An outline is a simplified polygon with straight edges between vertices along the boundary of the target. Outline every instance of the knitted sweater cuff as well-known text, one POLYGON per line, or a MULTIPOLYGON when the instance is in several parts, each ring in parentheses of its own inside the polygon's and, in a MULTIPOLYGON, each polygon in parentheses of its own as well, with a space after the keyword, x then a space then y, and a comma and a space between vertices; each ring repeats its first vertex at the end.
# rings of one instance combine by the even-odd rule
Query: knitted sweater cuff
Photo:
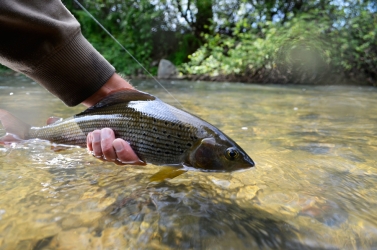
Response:
POLYGON ((42 61, 32 72, 28 72, 27 75, 44 86, 48 90, 62 100, 67 106, 75 106, 82 102, 99 90, 114 73, 115 69, 83 36, 79 30, 75 35, 71 41, 55 51, 42 61))

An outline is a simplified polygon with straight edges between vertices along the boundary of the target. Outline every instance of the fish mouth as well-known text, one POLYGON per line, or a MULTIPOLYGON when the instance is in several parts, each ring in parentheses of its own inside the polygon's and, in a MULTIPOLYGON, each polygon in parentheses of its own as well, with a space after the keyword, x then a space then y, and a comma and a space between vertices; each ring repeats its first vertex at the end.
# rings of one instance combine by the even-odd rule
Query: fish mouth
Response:
POLYGON ((247 163, 242 164, 244 169, 245 168, 255 167, 255 162, 249 157, 248 157, 245 159, 247 163))
POLYGON ((255 168, 255 164, 253 161, 248 164, 246 164, 242 165, 240 169, 244 169, 255 168))
POLYGON ((255 163, 251 158, 246 152, 242 152, 243 160, 238 168, 241 169, 249 168, 254 167, 255 167, 256 164, 255 163))
POLYGON ((250 167, 255 167, 255 163, 249 156, 249 159, 247 159, 248 163, 252 166, 250 167))
POLYGON ((246 170, 252 168, 256 167, 255 166, 255 165, 254 161, 250 159, 249 161, 248 159, 248 161, 244 163, 234 167, 231 171, 239 171, 246 170))

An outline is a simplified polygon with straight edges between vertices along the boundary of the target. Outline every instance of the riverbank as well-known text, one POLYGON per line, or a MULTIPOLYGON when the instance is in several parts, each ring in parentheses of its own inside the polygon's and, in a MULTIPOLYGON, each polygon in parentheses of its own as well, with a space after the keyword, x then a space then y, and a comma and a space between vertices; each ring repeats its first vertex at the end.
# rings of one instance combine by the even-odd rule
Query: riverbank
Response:
MULTIPOLYGON (((293 74, 283 75, 281 72, 272 70, 268 71, 266 70, 262 70, 257 73, 252 75, 239 75, 235 74, 211 76, 209 75, 179 75, 178 77, 166 79, 164 80, 182 80, 197 81, 220 82, 239 82, 253 84, 282 84, 325 85, 336 85, 359 86, 377 86, 377 80, 355 74, 336 73, 318 74, 315 75, 303 74, 299 77, 293 74)), ((0 72, 0 77, 9 77, 22 75, 21 73, 13 71, 9 69, 2 69, 0 72)), ((152 77, 144 74, 140 74, 136 76, 131 76, 123 75, 124 78, 129 79, 151 79, 152 77)))
POLYGON ((330 74, 306 75, 304 74, 299 77, 292 74, 290 75, 283 75, 276 71, 272 71, 268 72, 261 72, 256 74, 250 75, 236 75, 238 74, 213 76, 207 75, 199 75, 183 76, 182 78, 186 80, 200 81, 223 82, 241 82, 246 83, 269 84, 284 84, 325 85, 340 85, 363 86, 377 86, 377 81, 373 79, 359 75, 349 74, 349 75, 342 73, 338 74, 334 73, 330 74))

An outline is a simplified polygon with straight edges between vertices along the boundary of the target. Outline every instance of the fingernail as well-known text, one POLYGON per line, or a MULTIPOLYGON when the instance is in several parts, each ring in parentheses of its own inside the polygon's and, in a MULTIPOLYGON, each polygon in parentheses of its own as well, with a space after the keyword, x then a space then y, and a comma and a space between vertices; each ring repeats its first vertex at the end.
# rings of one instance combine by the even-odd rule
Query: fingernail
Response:
POLYGON ((92 155, 93 156, 99 159, 102 158, 102 155, 100 156, 95 155, 94 151, 90 151, 90 152, 92 155))
POLYGON ((101 136, 102 140, 104 140, 110 138, 111 134, 111 130, 106 128, 104 129, 102 129, 101 132, 101 136))
POLYGON ((121 141, 115 140, 113 143, 113 145, 116 151, 119 152, 123 150, 124 150, 124 149, 123 145, 121 141))
POLYGON ((92 133, 93 142, 99 142, 101 137, 99 133, 92 133))

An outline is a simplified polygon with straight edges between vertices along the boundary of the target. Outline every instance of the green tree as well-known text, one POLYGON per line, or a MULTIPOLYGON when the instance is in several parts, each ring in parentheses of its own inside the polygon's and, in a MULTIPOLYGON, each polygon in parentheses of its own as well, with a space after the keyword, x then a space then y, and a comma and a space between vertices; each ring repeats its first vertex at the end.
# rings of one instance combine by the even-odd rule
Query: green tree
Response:
MULTIPOLYGON (((83 0, 82 3, 85 7, 124 47, 144 65, 149 66, 151 62, 151 54, 153 49, 152 38, 152 31, 156 24, 155 21, 160 12, 156 10, 154 5, 147 0, 83 0)), ((71 0, 66 0, 64 2, 81 24, 83 34, 93 45, 100 52, 113 64, 118 71, 130 75, 137 75, 143 73, 138 64, 118 45, 113 41, 111 37, 107 34, 91 19, 89 15, 82 10, 71 0)))

